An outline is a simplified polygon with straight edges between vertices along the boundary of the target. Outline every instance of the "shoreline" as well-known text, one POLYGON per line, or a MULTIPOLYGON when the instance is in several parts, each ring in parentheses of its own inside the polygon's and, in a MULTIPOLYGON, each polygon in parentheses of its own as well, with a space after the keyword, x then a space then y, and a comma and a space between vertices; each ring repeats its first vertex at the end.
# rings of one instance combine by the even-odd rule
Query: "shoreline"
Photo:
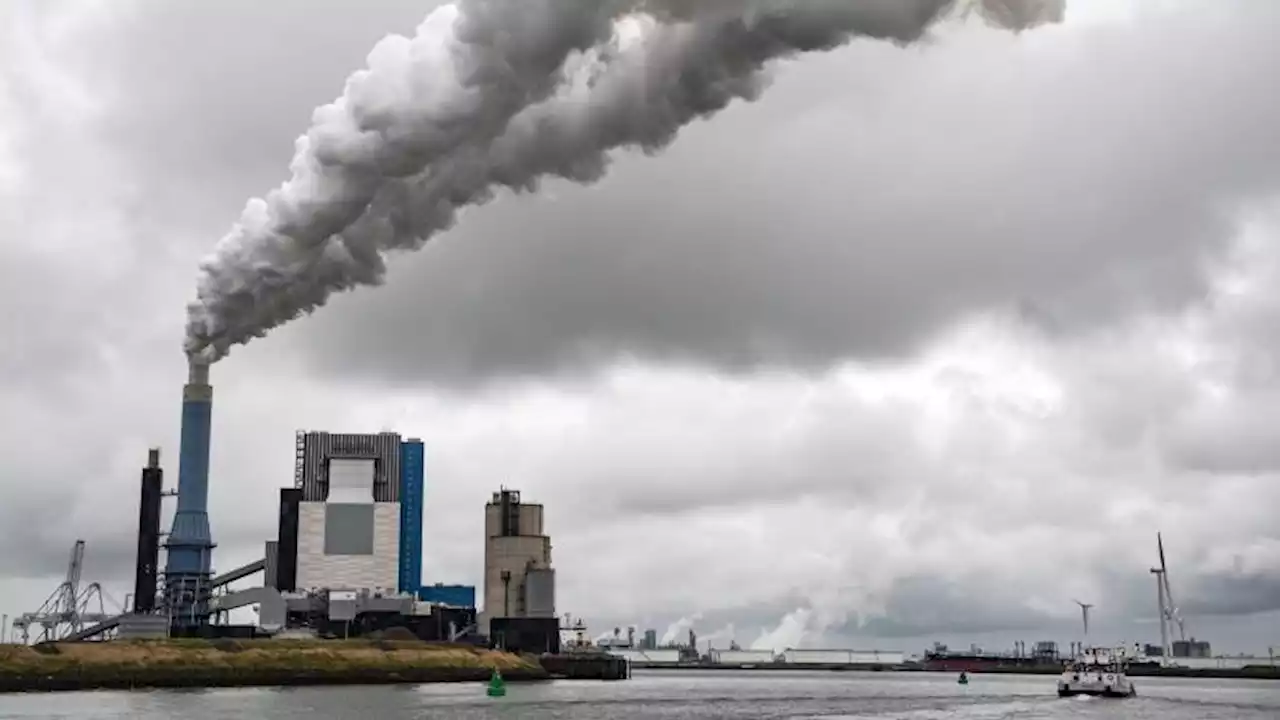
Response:
MULTIPOLYGON (((113 690, 443 684, 487 681, 496 668, 508 683, 533 683, 561 679, 624 679, 629 673, 617 674, 621 658, 556 656, 535 658, 457 644, 383 640, 219 640, 179 639, 80 643, 54 643, 34 646, 0 645, 0 694, 113 690)), ((805 664, 686 664, 631 662, 631 669, 658 671, 913 673, 931 672, 920 666, 805 664)), ((1132 677, 1280 680, 1280 666, 1259 665, 1241 669, 1133 667, 1128 674, 1132 677)), ((1058 675, 1059 666, 1012 666, 970 670, 969 675, 1058 675)), ((957 669, 932 673, 955 674, 957 669)))
POLYGON ((486 682, 496 668, 507 682, 537 682, 555 679, 536 659, 462 645, 377 640, 325 641, 170 640, 166 641, 114 641, 95 643, 56 643, 37 646, 0 645, 0 693, 150 689, 415 684, 486 682))
MULTIPOLYGON (((817 664, 688 664, 633 662, 632 667, 637 670, 747 672, 786 672, 809 671, 864 673, 918 673, 957 674, 960 670, 930 670, 920 667, 869 666, 817 664)), ((1220 668, 1131 668, 1127 674, 1131 677, 1163 677, 1176 678, 1280 680, 1280 666, 1250 666, 1242 669, 1220 668)), ((994 667, 965 671, 970 675, 1060 675, 1062 667, 994 667)))
MULTIPOLYGON (((218 689, 235 688, 352 686, 484 683, 490 679, 490 671, 481 669, 458 672, 442 672, 438 669, 424 668, 391 672, 370 668, 363 671, 354 670, 298 672, 294 671, 255 672, 251 675, 210 673, 205 669, 189 674, 166 672, 145 675, 129 674, 93 677, 80 675, 0 677, 0 695, 7 694, 109 690, 187 689, 218 689)), ((546 674, 524 674, 515 672, 502 674, 507 684, 520 684, 546 682, 556 679, 546 674)))

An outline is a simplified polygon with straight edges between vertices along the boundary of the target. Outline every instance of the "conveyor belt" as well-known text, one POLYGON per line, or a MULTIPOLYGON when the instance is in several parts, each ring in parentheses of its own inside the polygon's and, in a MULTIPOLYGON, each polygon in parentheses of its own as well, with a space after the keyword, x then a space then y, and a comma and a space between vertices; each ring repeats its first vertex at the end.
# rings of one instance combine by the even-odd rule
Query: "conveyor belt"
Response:
POLYGON ((85 640, 101 634, 109 630, 116 628, 120 623, 122 616, 119 615, 109 618, 78 632, 69 635, 58 642, 71 642, 85 640))
POLYGON ((240 567, 212 578, 210 584, 212 588, 218 588, 229 584, 235 581, 265 570, 265 559, 260 559, 240 567))

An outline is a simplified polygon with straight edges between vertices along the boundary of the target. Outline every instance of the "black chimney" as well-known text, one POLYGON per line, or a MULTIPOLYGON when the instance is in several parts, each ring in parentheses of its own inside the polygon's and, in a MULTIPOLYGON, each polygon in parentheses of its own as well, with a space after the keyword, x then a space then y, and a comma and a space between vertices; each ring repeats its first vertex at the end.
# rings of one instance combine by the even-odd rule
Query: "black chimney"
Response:
POLYGON ((141 472, 139 516, 133 609, 137 613, 153 613, 156 605, 162 496, 163 492, 163 474, 159 460, 159 449, 150 449, 147 466, 141 472))

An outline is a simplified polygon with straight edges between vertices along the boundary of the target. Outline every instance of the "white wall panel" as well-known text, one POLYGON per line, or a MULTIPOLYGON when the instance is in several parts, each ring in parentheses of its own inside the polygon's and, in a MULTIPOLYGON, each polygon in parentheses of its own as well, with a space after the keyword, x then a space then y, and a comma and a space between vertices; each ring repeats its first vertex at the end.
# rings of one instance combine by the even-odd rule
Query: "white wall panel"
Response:
POLYGON ((374 555, 324 555, 324 535, 325 503, 305 502, 299 505, 299 527, 297 587, 301 589, 338 588, 357 589, 383 589, 394 593, 398 586, 400 503, 376 503, 374 510, 374 555))
POLYGON ((322 574, 325 566, 324 545, 324 502, 300 502, 298 513, 298 538, 296 586, 300 591, 323 587, 322 574))
POLYGON ((333 458, 329 460, 329 492, 327 500, 332 503, 374 503, 374 495, 375 462, 371 459, 355 459, 333 458))

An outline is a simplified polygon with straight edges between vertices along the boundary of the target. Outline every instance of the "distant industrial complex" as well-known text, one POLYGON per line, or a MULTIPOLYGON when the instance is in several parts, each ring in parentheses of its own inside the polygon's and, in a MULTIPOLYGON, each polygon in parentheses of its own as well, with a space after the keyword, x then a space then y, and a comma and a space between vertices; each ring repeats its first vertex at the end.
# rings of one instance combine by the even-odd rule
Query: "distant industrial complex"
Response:
MULTIPOLYGON (((659 645, 656 630, 647 629, 637 641, 636 628, 614 628, 612 636, 600 638, 596 644, 631 661, 636 667, 773 668, 817 668, 883 670, 921 670, 941 672, 1036 672, 1060 669, 1065 660, 1084 654, 1089 647, 1089 614, 1094 605, 1076 600, 1081 612, 1082 641, 1072 641, 1065 652, 1055 640, 1038 640, 1029 651, 1025 642, 1018 642, 1008 651, 989 651, 972 644, 968 649, 953 649, 939 643, 920 654, 909 654, 900 650, 861 649, 765 648, 744 649, 732 640, 727 648, 710 648, 700 653, 696 632, 690 628, 687 641, 659 645)), ((1174 600, 1161 534, 1157 533, 1158 567, 1149 569, 1155 581, 1161 644, 1133 644, 1126 654, 1131 668, 1140 672, 1157 670, 1224 671, 1278 667, 1274 654, 1266 657, 1212 655, 1211 643, 1188 636, 1186 623, 1174 600)), ((578 625, 576 645, 586 644, 584 626, 578 625)))

